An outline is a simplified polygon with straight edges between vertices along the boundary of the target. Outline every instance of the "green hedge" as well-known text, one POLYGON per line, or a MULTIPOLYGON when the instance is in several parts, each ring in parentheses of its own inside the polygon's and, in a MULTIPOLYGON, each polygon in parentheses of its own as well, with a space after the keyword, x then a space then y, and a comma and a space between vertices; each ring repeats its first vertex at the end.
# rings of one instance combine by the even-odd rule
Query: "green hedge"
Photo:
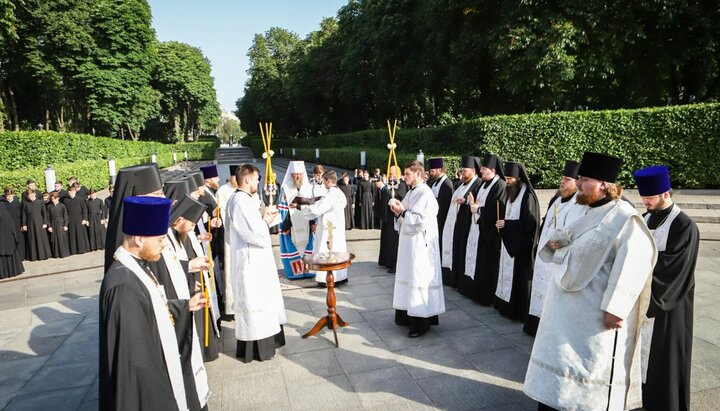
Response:
MULTIPOLYGON (((580 159, 584 151, 598 151, 621 157, 626 161, 619 180, 624 186, 633 186, 631 171, 654 164, 669 165, 674 188, 715 188, 720 186, 720 103, 627 110, 570 112, 485 117, 443 127, 420 129, 397 129, 398 159, 412 157, 421 148, 427 157, 435 155, 451 155, 496 153, 505 159, 525 162, 534 183, 540 187, 557 187, 565 159, 580 159)), ((378 147, 377 154, 387 162, 387 129, 381 129, 295 140, 274 140, 274 151, 278 152, 280 147, 300 147, 312 150, 310 159, 314 159, 314 147, 321 148, 321 162, 328 164, 359 164, 359 150, 367 150, 370 159, 370 147, 378 147), (335 157, 333 150, 342 148, 335 157)), ((242 141, 256 152, 262 151, 259 138, 251 135, 242 141)))
POLYGON ((189 160, 200 160, 213 159, 219 142, 215 139, 202 139, 197 143, 164 144, 153 142, 132 142, 88 135, 39 131, 30 132, 0 132, 0 188, 11 187, 18 191, 24 190, 26 180, 31 178, 37 181, 39 189, 45 189, 44 171, 49 163, 56 172, 56 178, 65 182, 72 176, 76 176, 83 185, 90 188, 101 189, 106 188, 109 180, 109 171, 107 159, 114 158, 116 162, 116 170, 133 165, 150 162, 152 154, 156 154, 159 168, 172 165, 172 153, 177 152, 177 160, 181 162, 187 149, 189 160))

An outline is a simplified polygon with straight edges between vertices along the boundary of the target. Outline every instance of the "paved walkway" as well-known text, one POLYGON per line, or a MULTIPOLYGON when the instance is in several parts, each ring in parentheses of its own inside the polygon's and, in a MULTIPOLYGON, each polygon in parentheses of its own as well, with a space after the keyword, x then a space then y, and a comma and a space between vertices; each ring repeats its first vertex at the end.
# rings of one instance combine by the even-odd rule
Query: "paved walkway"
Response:
MULTIPOLYGON (((283 294, 289 319, 286 329, 287 344, 272 361, 243 364, 234 359, 233 323, 223 323, 224 341, 221 358, 207 365, 212 392, 210 410, 334 409, 353 410, 441 409, 456 410, 534 410, 537 406, 522 394, 522 384, 533 340, 521 332, 521 325, 500 317, 493 309, 476 305, 451 289, 446 289, 447 313, 440 316, 440 325, 419 339, 406 338, 407 329, 394 326, 392 304, 393 276, 376 266, 378 232, 351 230, 348 247, 357 257, 350 271, 350 283, 337 290, 338 311, 350 326, 339 331, 340 348, 335 348, 328 330, 306 340, 300 338, 325 311, 325 292, 316 288, 284 290, 283 294)), ((0 410, 97 410, 98 312, 97 295, 102 276, 102 251, 60 260, 27 263, 28 273, 9 281, 0 282, 0 410)), ((692 410, 716 410, 720 400, 720 319, 717 308, 720 302, 720 242, 703 240, 696 275, 697 279, 692 391, 692 410)))

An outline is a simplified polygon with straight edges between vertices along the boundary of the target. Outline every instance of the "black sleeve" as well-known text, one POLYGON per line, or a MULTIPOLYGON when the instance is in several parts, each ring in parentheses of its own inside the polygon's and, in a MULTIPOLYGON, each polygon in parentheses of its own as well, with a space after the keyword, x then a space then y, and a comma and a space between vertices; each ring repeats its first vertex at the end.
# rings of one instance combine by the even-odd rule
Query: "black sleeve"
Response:
POLYGON ((665 311, 672 311, 678 303, 694 290, 694 272, 698 254, 699 242, 699 230, 694 222, 684 214, 680 214, 673 222, 668 234, 668 238, 665 251, 659 253, 653 273, 651 299, 647 317, 654 317, 665 311))
POLYGON ((522 201, 522 207, 519 220, 505 220, 505 226, 501 231, 502 240, 509 255, 513 257, 530 250, 534 247, 535 239, 535 234, 538 222, 538 211, 534 204, 534 197, 527 192, 522 201))

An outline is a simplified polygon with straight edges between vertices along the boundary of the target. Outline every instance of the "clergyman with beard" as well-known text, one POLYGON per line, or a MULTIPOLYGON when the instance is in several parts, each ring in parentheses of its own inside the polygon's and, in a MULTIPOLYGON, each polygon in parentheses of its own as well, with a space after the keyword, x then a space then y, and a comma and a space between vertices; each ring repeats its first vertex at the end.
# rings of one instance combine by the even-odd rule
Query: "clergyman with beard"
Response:
POLYGON ((589 206, 587 213, 564 230, 553 234, 539 252, 539 258, 559 266, 549 284, 524 384, 524 393, 540 403, 539 409, 634 409, 642 406, 639 332, 650 301, 651 277, 657 257, 657 250, 652 236, 639 213, 628 203, 621 200, 622 188, 616 182, 623 161, 619 158, 599 153, 585 152, 579 170, 577 203, 589 206))
POLYGON ((504 171, 506 182, 505 201, 504 213, 500 213, 501 219, 496 222, 496 228, 500 231, 502 239, 495 305, 501 315, 514 320, 524 321, 528 308, 529 294, 528 285, 533 272, 534 252, 539 226, 539 205, 538 200, 523 164, 518 162, 506 162, 504 171))
MULTIPOLYGON (((538 252, 547 242, 549 237, 554 233, 562 230, 584 215, 587 211, 587 206, 578 205, 576 201, 577 189, 577 173, 580 163, 567 159, 563 172, 558 191, 551 200, 541 227, 538 243, 538 252)), ((553 278, 553 270, 560 266, 549 262, 545 262, 536 255, 532 280, 530 304, 523 328, 524 333, 535 336, 541 314, 548 282, 553 278)))
POLYGON ((197 403, 191 404, 192 400, 198 401, 197 394, 186 390, 177 338, 174 327, 176 322, 185 322, 185 318, 204 307, 206 301, 201 294, 196 294, 185 303, 188 308, 185 312, 174 312, 169 308, 175 301, 167 299, 162 286, 148 263, 159 260, 163 251, 169 225, 170 199, 151 197, 128 197, 123 200, 122 245, 115 250, 114 259, 104 276, 99 296, 100 303, 99 408, 105 410, 117 410, 200 409, 206 405, 210 391, 197 403))

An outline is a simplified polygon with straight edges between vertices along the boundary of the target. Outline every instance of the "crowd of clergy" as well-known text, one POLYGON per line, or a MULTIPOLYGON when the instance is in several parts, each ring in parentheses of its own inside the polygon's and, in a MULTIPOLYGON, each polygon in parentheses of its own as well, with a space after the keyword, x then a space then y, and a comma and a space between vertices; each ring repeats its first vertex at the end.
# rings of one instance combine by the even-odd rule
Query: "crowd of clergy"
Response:
MULTIPOLYGON (((321 288, 327 286, 326 272, 310 270, 305 257, 347 251, 345 231, 361 222, 360 228, 380 228, 378 264, 396 276, 393 297, 396 324, 408 328, 408 338, 423 337, 445 312, 445 292, 458 292, 480 305, 491 306, 535 338, 523 391, 538 403, 538 409, 612 409, 684 410, 689 407, 694 271, 700 238, 696 224, 672 202, 669 169, 658 165, 633 172, 646 211, 643 215, 622 197, 622 187, 616 183, 623 159, 587 151, 579 162, 567 160, 557 194, 542 209, 524 165, 489 154, 482 158, 463 156, 457 182, 446 175, 442 157, 428 160, 427 167, 415 160, 374 179, 361 170, 355 178, 316 165, 310 178, 302 161, 291 161, 278 190, 265 190, 259 170, 252 164, 230 166, 230 179, 221 186, 215 164, 163 184, 155 163, 129 167, 118 172, 114 199, 109 205, 105 254, 105 274, 100 293, 100 409, 206 409, 211 392, 204 363, 218 358, 223 321, 234 321, 235 355, 240 362, 269 361, 285 343, 283 325, 288 322, 270 236, 277 233, 283 270, 287 279, 313 278, 321 288)), ((338 286, 351 280, 346 269, 333 272, 338 286)))
POLYGON ((104 248, 109 206, 112 199, 112 187, 110 187, 111 196, 103 200, 99 199, 95 190, 89 190, 78 182, 76 177, 71 177, 66 187, 61 180, 54 183, 54 191, 48 192, 39 191, 35 181, 31 179, 27 180, 26 187, 19 199, 12 188, 5 188, 0 204, 0 279, 12 277, 24 272, 23 261, 37 261, 52 258, 63 258, 71 255, 82 254, 104 248))

